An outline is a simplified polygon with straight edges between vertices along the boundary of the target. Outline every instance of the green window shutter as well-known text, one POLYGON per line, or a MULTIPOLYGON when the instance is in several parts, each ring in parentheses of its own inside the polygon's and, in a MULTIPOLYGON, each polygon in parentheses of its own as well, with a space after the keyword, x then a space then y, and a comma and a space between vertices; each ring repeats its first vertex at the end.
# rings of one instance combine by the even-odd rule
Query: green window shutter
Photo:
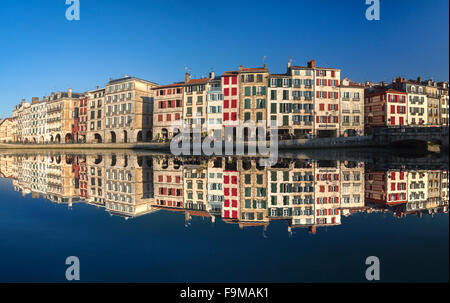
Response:
POLYGON ((277 113, 277 110, 276 103, 271 103, 271 113, 277 113))
POLYGON ((266 93, 266 88, 264 85, 262 88, 262 93, 265 97, 266 93))
POLYGON ((277 181, 277 172, 275 171, 271 171, 271 181, 277 181))
POLYGON ((250 120, 251 116, 250 118, 250 113, 246 112, 245 114, 244 112, 244 122, 250 120))
POLYGON ((277 216, 281 216, 280 217, 282 216, 282 209, 281 208, 277 208, 277 216))
POLYGON ((250 184, 251 182, 251 175, 247 174, 246 176, 245 174, 245 184, 250 184))
POLYGON ((249 87, 245 87, 245 96, 250 96, 251 95, 250 92, 251 88, 249 87))
POLYGON ((271 196, 271 203, 272 205, 276 205, 277 203, 277 196, 271 196))
POLYGON ((277 87, 282 87, 282 79, 277 79, 277 87))
POLYGON ((261 106, 262 108, 266 108, 266 99, 262 99, 261 102, 262 105, 261 106))
POLYGON ((292 79, 289 79, 289 87, 292 87, 292 79))
POLYGON ((245 188, 245 195, 246 197, 250 197, 251 195, 251 188, 245 188))
POLYGON ((289 181, 289 172, 283 172, 283 181, 289 181))
POLYGON ((289 116, 283 116, 283 126, 288 126, 289 124, 289 116))
POLYGON ((253 200, 253 209, 256 209, 256 205, 257 201, 255 200, 253 200))
POLYGON ((245 208, 250 208, 251 206, 251 200, 250 199, 246 199, 245 202, 245 208))
POLYGON ((256 95, 256 86, 253 86, 253 96, 256 95))
POLYGON ((271 189, 272 193, 277 193, 277 184, 276 183, 272 183, 271 185, 271 189))
POLYGON ((267 205, 267 204, 266 200, 262 200, 262 208, 265 209, 266 209, 267 205))
POLYGON ((289 216, 292 216, 292 208, 289 208, 289 216))
POLYGON ((250 109, 251 107, 251 100, 249 99, 245 99, 245 109, 250 109))

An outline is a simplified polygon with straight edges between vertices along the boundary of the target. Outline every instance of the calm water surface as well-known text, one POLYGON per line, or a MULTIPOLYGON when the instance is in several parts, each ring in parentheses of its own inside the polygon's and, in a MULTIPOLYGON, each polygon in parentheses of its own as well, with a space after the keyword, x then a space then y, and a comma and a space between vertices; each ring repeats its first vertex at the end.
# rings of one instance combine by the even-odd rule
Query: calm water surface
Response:
POLYGON ((119 151, 114 153, 102 152, 77 153, 73 152, 18 153, 0 152, 0 165, 0 282, 64 282, 67 256, 78 256, 81 266, 81 282, 365 282, 366 257, 377 256, 381 264, 381 280, 387 282, 448 281, 449 234, 448 209, 448 160, 435 156, 332 151, 281 155, 275 167, 260 167, 256 158, 174 158, 170 156, 119 151))

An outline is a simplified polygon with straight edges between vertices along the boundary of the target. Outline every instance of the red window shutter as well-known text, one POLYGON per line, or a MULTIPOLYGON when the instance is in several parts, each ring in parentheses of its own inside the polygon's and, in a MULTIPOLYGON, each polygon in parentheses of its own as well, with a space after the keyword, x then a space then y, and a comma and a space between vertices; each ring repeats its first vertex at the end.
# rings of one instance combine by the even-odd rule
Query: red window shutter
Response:
POLYGON ((229 176, 224 176, 224 184, 229 184, 229 176))
POLYGON ((328 86, 331 86, 331 79, 329 79, 328 82, 328 86))
POLYGON ((229 218, 229 211, 227 210, 224 211, 224 216, 225 218, 229 218))
POLYGON ((224 85, 228 85, 229 83, 229 77, 224 77, 224 85))
POLYGON ((235 77, 232 77, 232 84, 237 84, 237 76, 233 76, 235 77))
MULTIPOLYGON (((319 123, 319 116, 316 116, 316 123, 319 123)), ((319 179, 319 176, 318 177, 319 179)))
POLYGON ((331 104, 328 104, 328 110, 331 110, 331 104))
POLYGON ((224 201, 224 207, 229 207, 229 201, 230 200, 226 199, 224 201))
POLYGON ((316 79, 316 85, 319 86, 320 84, 319 79, 316 79))

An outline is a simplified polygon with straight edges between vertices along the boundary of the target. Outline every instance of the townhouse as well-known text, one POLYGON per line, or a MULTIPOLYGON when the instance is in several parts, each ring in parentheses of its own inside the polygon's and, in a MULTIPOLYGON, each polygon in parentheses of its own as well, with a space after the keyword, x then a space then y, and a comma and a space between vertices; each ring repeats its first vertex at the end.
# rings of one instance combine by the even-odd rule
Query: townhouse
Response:
POLYGON ((206 104, 207 108, 206 131, 209 136, 221 139, 223 138, 223 105, 224 103, 222 87, 222 77, 215 77, 211 79, 209 89, 207 92, 206 104))
POLYGON ((9 143, 14 142, 14 134, 13 127, 14 121, 13 123, 13 118, 5 118, 4 120, 0 122, 0 142, 5 143, 9 143))
POLYGON ((346 78, 341 81, 339 88, 340 101, 339 110, 339 136, 364 136, 364 86, 353 82, 346 78))
POLYGON ((366 130, 375 127, 396 127, 408 125, 407 110, 407 93, 384 86, 377 86, 375 87, 370 87, 365 90, 364 97, 364 117, 366 130))
POLYGON ((74 121, 73 117, 75 109, 76 101, 83 95, 80 93, 73 93, 70 87, 67 92, 61 92, 53 93, 46 99, 44 99, 46 107, 46 141, 50 142, 65 143, 69 143, 73 142, 73 131, 74 121))
POLYGON ((240 80, 238 71, 226 71, 221 77, 221 83, 223 99, 222 112, 223 112, 222 123, 222 137, 224 140, 226 136, 236 136, 235 128, 238 124, 238 118, 240 115, 240 106, 238 106, 241 102, 239 84, 240 80))
POLYGON ((422 79, 419 77, 417 81, 411 80, 406 81, 404 78, 398 77, 393 81, 393 87, 398 90, 400 90, 407 93, 407 125, 412 126, 425 126, 428 124, 427 97, 426 86, 422 84, 422 79))
POLYGON ((445 126, 448 127, 449 125, 449 91, 448 82, 439 82, 438 84, 439 94, 441 99, 440 102, 440 116, 441 126, 445 126))
POLYGON ((425 86, 427 97, 427 121, 428 121, 427 125, 432 127, 436 127, 441 125, 440 112, 440 107, 441 99, 440 92, 438 88, 437 82, 432 80, 428 80, 423 82, 425 86))
POLYGON ((112 124, 112 118, 109 114, 113 112, 113 104, 107 105, 105 103, 105 89, 98 87, 96 89, 87 92, 80 109, 80 128, 82 136, 86 136, 87 143, 102 143, 106 136, 105 127, 106 122, 112 124))
POLYGON ((182 122, 183 114, 183 105, 184 81, 167 85, 154 87, 154 101, 153 124, 153 140, 170 140, 180 131, 174 128, 179 122, 182 122))
POLYGON ((126 75, 122 78, 118 79, 112 79, 105 85, 105 96, 104 94, 106 112, 105 127, 105 138, 98 138, 104 142, 111 143, 119 142, 123 143, 127 142, 132 143, 147 141, 152 140, 153 110, 153 105, 154 89, 158 84, 149 81, 126 75))
POLYGON ((324 225, 336 225, 340 224, 341 215, 340 188, 340 162, 336 161, 317 161, 314 173, 316 182, 315 183, 314 191, 315 201, 315 223, 317 226, 324 225))
MULTIPOLYGON (((296 138, 308 138, 314 135, 314 71, 312 68, 299 66, 292 66, 289 62, 287 73, 291 75, 292 79, 292 111, 292 135, 296 138)), ((270 109, 272 112, 272 104, 270 109)))
POLYGON ((207 113, 207 105, 206 98, 211 85, 210 80, 214 79, 214 73, 210 73, 210 77, 208 78, 191 79, 189 73, 186 73, 185 78, 184 86, 183 105, 183 121, 193 129, 198 129, 203 136, 207 135, 206 134, 206 125, 205 125, 207 113))
POLYGON ((339 104, 340 96, 339 92, 340 76, 340 69, 316 67, 315 59, 308 62, 308 68, 313 69, 315 82, 314 90, 315 98, 314 106, 316 123, 314 125, 314 134, 318 137, 337 137, 339 132, 339 104))
MULTIPOLYGON (((266 129, 267 123, 267 111, 266 107, 267 97, 267 87, 269 71, 264 63, 264 66, 260 68, 245 68, 241 65, 238 72, 239 76, 239 99, 241 102, 237 105, 237 100, 231 99, 231 103, 227 104, 227 96, 224 91, 224 108, 230 108, 235 109, 239 108, 239 118, 232 113, 231 117, 223 117, 228 118, 225 122, 229 120, 233 122, 238 119, 242 122, 253 121, 257 127, 258 123, 266 129)), ((262 128, 256 127, 256 133, 250 133, 248 128, 244 128, 244 140, 249 139, 254 140, 259 135, 265 138, 267 130, 261 134, 262 128)))

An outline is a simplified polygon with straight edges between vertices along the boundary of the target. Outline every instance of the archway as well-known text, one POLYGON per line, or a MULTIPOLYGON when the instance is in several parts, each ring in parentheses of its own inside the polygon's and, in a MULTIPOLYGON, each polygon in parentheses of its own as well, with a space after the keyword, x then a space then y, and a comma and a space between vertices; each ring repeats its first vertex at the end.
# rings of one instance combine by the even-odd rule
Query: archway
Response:
POLYGON ((124 130, 123 133, 123 143, 127 143, 128 139, 128 135, 126 130, 124 130))
POLYGON ((61 138, 60 134, 57 134, 55 138, 55 140, 58 144, 59 143, 61 142, 61 138))
POLYGON ((146 136, 145 140, 147 141, 151 141, 152 139, 152 131, 150 130, 148 130, 146 134, 146 136))
POLYGON ((96 133, 94 136, 94 139, 95 143, 102 143, 102 138, 100 134, 96 133))
POLYGON ((137 135, 137 140, 138 142, 142 142, 143 140, 143 138, 142 131, 139 131, 137 135))
POLYGON ((115 132, 112 131, 110 132, 111 138, 110 142, 112 143, 116 143, 116 136, 115 132))
POLYGON ((43 144, 44 142, 44 138, 42 135, 39 140, 39 143, 43 144))
POLYGON ((52 134, 50 137, 50 142, 54 143, 52 142, 54 142, 54 138, 52 134))
POLYGON ((72 134, 68 133, 65 135, 65 143, 73 143, 73 139, 72 134))

